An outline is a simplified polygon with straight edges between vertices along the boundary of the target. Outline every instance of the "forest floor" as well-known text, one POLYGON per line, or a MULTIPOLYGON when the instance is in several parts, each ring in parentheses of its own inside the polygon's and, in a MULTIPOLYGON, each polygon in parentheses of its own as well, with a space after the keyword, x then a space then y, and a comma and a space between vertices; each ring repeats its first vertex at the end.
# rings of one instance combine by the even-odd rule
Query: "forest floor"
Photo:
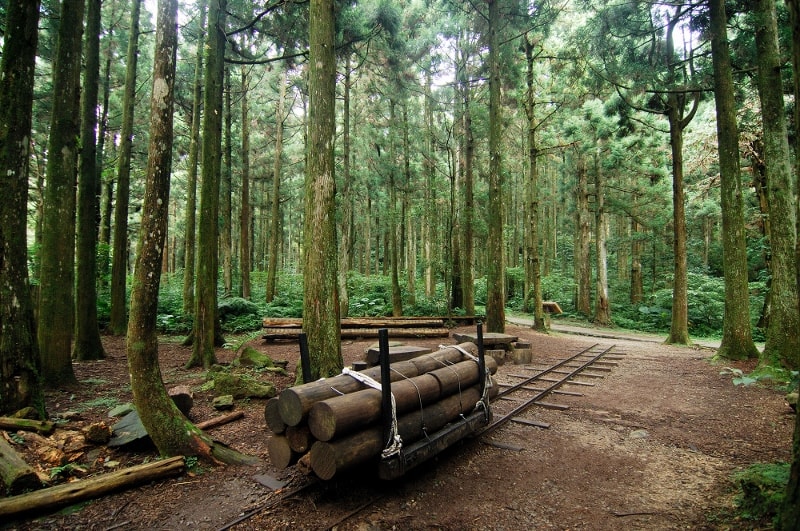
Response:
MULTIPOLYGON (((656 339, 613 330, 563 329, 544 336, 521 324, 509 324, 505 332, 532 341, 535 362, 545 364, 594 344, 615 345, 614 352, 625 354, 614 369, 591 387, 580 388, 584 396, 559 396, 548 400, 570 406, 565 412, 534 407, 523 414, 526 418, 551 424, 549 430, 511 423, 482 438, 465 439, 399 480, 379 482, 369 470, 338 476, 325 485, 254 514, 231 529, 335 529, 339 530, 588 529, 752 529, 755 524, 734 518, 735 490, 731 474, 756 462, 789 461, 794 418, 780 391, 758 386, 734 386, 729 375, 720 374, 726 365, 712 363, 713 348, 666 346, 656 339), (359 507, 377 493, 381 498, 358 511, 359 507)), ((243 400, 235 405, 246 414, 241 420, 214 429, 208 433, 236 449, 263 459, 254 467, 210 467, 103 497, 60 512, 0 524, 0 529, 221 529, 280 494, 256 481, 255 476, 267 475, 286 482, 288 490, 305 479, 293 467, 278 471, 269 462, 263 400, 243 400)), ((80 388, 47 393, 47 410, 55 418, 70 410, 79 414, 64 427, 78 427, 100 419, 110 423, 104 404, 131 401, 123 338, 106 337, 107 360, 74 364, 80 388)), ((163 338, 160 348, 161 369, 167 387, 184 383, 196 389, 191 419, 198 422, 218 414, 211 408, 212 392, 199 390, 204 372, 182 368, 191 352, 174 338, 163 338)), ((132 452, 98 447, 84 454, 83 465, 91 475, 112 467, 132 466, 157 457, 152 448, 132 452)), ((299 355, 296 342, 265 342, 257 338, 247 343, 277 360, 286 359, 291 372, 299 355)), ((361 359, 373 339, 343 342, 345 364, 361 359)), ((441 338, 428 340, 407 340, 407 344, 434 347, 454 340, 441 338)), ((496 378, 503 380, 520 369, 508 362, 500 367, 496 378)), ((279 390, 293 383, 292 375, 272 377, 279 390)), ((220 363, 230 362, 235 352, 221 348, 217 354, 220 363)), ((734 365, 747 373, 753 363, 734 365)), ((454 330, 472 333, 473 326, 454 330)))

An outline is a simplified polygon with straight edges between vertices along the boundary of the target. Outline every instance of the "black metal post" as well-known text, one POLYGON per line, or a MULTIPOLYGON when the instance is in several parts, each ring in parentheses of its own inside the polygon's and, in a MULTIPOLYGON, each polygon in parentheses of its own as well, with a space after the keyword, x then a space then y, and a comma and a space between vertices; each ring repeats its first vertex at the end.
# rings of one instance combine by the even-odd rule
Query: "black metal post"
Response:
POLYGON ((391 443, 392 425, 391 391, 388 329, 382 328, 378 330, 379 338, 379 354, 382 396, 381 408, 382 423, 384 436, 385 446, 391 443))
POLYGON ((480 392, 480 396, 483 397, 486 384, 486 374, 485 353, 483 341, 483 331, 482 324, 479 320, 477 323, 477 332, 478 362, 479 370, 480 392))
POLYGON ((299 336, 299 340, 300 356, 302 375, 304 383, 309 383, 312 379, 310 356, 309 351, 307 337, 305 333, 301 332, 299 336))

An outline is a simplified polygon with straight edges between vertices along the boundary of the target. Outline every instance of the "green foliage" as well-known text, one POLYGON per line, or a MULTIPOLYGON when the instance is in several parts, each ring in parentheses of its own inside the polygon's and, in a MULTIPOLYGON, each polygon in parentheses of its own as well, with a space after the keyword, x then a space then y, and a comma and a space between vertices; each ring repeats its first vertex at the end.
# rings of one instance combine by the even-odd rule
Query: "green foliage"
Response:
POLYGON ((780 511, 789 477, 790 467, 788 463, 756 463, 744 470, 734 474, 733 479, 739 490, 736 501, 740 517, 747 520, 765 522, 763 523, 774 522, 780 511))

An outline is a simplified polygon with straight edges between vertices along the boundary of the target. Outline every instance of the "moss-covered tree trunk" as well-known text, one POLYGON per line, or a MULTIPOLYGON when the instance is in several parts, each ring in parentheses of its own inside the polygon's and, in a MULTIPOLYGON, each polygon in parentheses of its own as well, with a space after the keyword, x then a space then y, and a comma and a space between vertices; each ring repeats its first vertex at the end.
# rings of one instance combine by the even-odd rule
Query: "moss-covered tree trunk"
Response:
MULTIPOLYGON (((388 234, 390 271, 392 294, 391 298, 392 304, 392 315, 398 317, 403 315, 403 304, 399 280, 399 274, 400 264, 398 246, 398 228, 401 223, 398 219, 397 208, 397 144, 395 135, 389 135, 389 163, 388 167, 389 177, 389 201, 388 214, 389 218, 387 230, 388 234)), ((393 125, 397 123, 395 99, 390 98, 390 121, 393 125)))
POLYGON ((184 417, 165 390, 158 361, 158 340, 156 331, 158 296, 161 268, 167 229, 173 134, 174 81, 177 44, 177 0, 159 0, 153 78, 147 172, 135 272, 132 287, 130 316, 127 335, 127 353, 134 403, 144 426, 162 456, 193 455, 212 461, 239 462, 229 451, 219 447, 184 417))
POLYGON ((197 7, 200 17, 200 23, 201 33, 198 37, 194 78, 189 152, 187 164, 187 185, 185 215, 185 229, 184 244, 185 252, 183 282, 183 312, 188 315, 194 312, 194 296, 195 266, 197 182, 198 162, 200 147, 200 132, 202 101, 202 86, 204 47, 200 45, 205 39, 206 0, 199 0, 197 7))
POLYGON ((335 21, 333 0, 311 0, 309 16, 309 39, 310 45, 309 68, 309 140, 305 189, 304 243, 304 331, 307 335, 311 359, 312 379, 339 374, 343 366, 341 350, 339 321, 340 311, 337 286, 337 269, 338 263, 335 224, 335 182, 334 159, 335 117, 335 66, 334 41, 335 21))
POLYGON ((98 186, 96 129, 97 125, 97 104, 99 88, 101 12, 101 0, 88 0, 86 31, 84 46, 85 71, 81 107, 81 146, 79 165, 77 219, 76 274, 76 288, 79 295, 76 299, 76 334, 72 357, 77 360, 94 360, 106 358, 100 337, 97 313, 97 236, 99 208, 97 190, 98 186))
POLYGON ((714 70, 714 88, 717 117, 717 131, 721 185, 721 198, 723 250, 723 265, 725 284, 725 304, 723 324, 723 336, 718 355, 730 359, 743 359, 759 356, 753 341, 749 309, 746 238, 744 228, 744 210, 739 157, 738 130, 730 54, 727 33, 727 20, 724 0, 710 0, 712 58, 714 70))
POLYGON ((202 136, 202 178, 200 200, 200 216, 198 238, 192 353, 186 367, 201 366, 207 369, 216 362, 215 347, 221 337, 217 317, 217 286, 219 257, 218 252, 219 231, 218 226, 220 189, 222 132, 225 32, 227 0, 210 0, 209 5, 204 79, 205 83, 202 136))
POLYGON ((43 217, 38 324, 37 333, 45 384, 50 387, 76 383, 71 361, 71 356, 74 327, 74 289, 75 185, 77 173, 80 127, 80 77, 84 6, 84 0, 64 0, 61 5, 60 21, 53 74, 53 108, 48 141, 47 177, 43 201, 43 217))
POLYGON ((772 365, 782 364, 788 368, 800 369, 800 316, 798 309, 797 265, 795 258, 796 217, 787 129, 784 110, 781 70, 783 62, 778 45, 778 38, 775 3, 768 0, 758 0, 755 4, 756 25, 755 32, 758 61, 758 88, 762 118, 767 196, 770 223, 771 279, 770 317, 766 333, 766 342, 760 363, 772 365))
POLYGON ((35 407, 43 419, 45 415, 44 400, 40 376, 40 362, 28 272, 26 232, 28 197, 28 176, 35 63, 38 38, 39 0, 11 0, 7 5, 2 62, 0 66, 0 188, 3 192, 0 196, 0 415, 11 414, 25 407, 35 407))
POLYGON ((130 33, 126 57, 126 74, 123 101, 123 113, 117 172, 117 190, 114 211, 114 227, 111 284, 111 303, 109 329, 113 335, 123 335, 127 328, 126 281, 128 266, 128 211, 130 191, 130 174, 135 96, 137 72, 139 29, 139 22, 141 6, 141 0, 131 0, 130 33))
POLYGON ((487 209, 488 236, 486 250, 488 258, 487 283, 486 324, 488 332, 502 333, 505 329, 505 266, 503 226, 503 178, 501 165, 500 70, 498 27, 500 20, 498 0, 487 0, 489 7, 488 23, 489 27, 489 56, 488 60, 490 101, 489 106, 489 184, 487 209))

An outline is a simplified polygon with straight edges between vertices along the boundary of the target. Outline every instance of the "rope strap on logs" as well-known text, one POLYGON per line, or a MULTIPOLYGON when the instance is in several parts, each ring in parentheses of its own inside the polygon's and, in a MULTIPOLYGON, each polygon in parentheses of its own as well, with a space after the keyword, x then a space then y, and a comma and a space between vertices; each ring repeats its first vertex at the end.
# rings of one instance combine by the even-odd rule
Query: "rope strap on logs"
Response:
MULTIPOLYGON (((483 410, 488 422, 489 416, 489 390, 492 386, 492 382, 489 369, 486 368, 484 378, 485 384, 483 387, 483 393, 480 399, 475 406, 476 409, 480 408, 483 410)), ((480 362, 479 358, 475 356, 459 345, 440 345, 439 349, 449 348, 453 348, 461 352, 466 357, 477 363, 480 368, 480 362)))
MULTIPOLYGON (((399 434, 398 428, 395 398, 393 392, 391 395, 391 409, 392 419, 390 436, 386 446, 382 452, 382 457, 385 459, 399 454, 402 449, 402 440, 399 434)), ((382 390, 382 385, 371 377, 359 372, 350 370, 349 368, 343 368, 342 374, 347 375, 353 378, 363 384, 380 391, 382 390)))

